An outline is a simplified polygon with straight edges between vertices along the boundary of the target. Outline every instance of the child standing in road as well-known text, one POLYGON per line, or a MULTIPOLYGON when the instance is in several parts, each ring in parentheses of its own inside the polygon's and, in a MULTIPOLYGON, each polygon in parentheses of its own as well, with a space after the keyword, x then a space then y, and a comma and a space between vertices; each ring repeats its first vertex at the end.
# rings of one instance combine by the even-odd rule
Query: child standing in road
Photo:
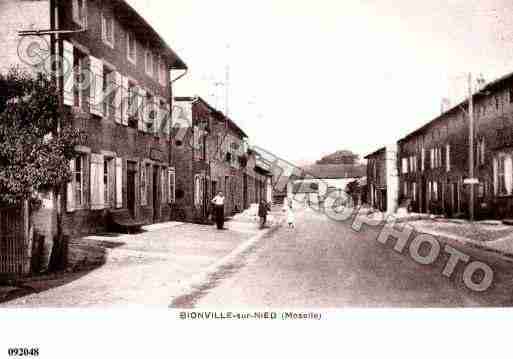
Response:
POLYGON ((287 222, 289 226, 289 228, 295 228, 295 216, 293 211, 292 206, 287 206, 286 211, 287 218, 287 222))

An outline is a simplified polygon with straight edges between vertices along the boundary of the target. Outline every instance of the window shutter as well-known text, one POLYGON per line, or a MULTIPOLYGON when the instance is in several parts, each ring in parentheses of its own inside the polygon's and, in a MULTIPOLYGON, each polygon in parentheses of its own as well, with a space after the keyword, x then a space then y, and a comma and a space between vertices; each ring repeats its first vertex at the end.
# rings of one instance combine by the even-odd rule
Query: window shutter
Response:
POLYGON ((122 208, 123 206, 123 200, 122 195, 123 197, 122 188, 122 177, 123 173, 122 168, 122 158, 116 158, 115 161, 115 168, 116 196, 116 208, 122 208))
POLYGON ((64 62, 63 60, 64 86, 64 104, 68 106, 74 106, 74 80, 75 76, 74 65, 74 48, 72 44, 64 39, 63 44, 63 54, 64 62))
POLYGON ((115 122, 119 124, 123 123, 122 122, 122 93, 121 89, 122 81, 122 77, 120 73, 119 72, 115 72, 114 77, 114 88, 115 90, 113 95, 114 97, 113 101, 115 122))
POLYGON ((508 195, 512 193, 513 185, 513 166, 512 159, 511 155, 507 155, 505 159, 505 166, 504 171, 506 188, 508 195))
POLYGON ((450 172, 451 170, 451 165, 450 148, 450 144, 447 144, 446 147, 446 168, 447 172, 450 172))
POLYGON ((494 194, 497 195, 498 195, 498 160, 496 156, 493 160, 493 180, 494 194))
POLYGON ((161 131, 161 117, 162 113, 161 104, 162 98, 158 96, 154 98, 154 104, 153 108, 155 112, 154 121, 154 133, 159 137, 164 134, 161 131))
POLYGON ((73 19, 75 23, 79 23, 80 25, 80 17, 79 15, 80 13, 78 5, 79 5, 77 0, 72 0, 72 7, 73 19))
POLYGON ((143 131, 144 132, 146 131, 144 122, 145 120, 145 116, 146 110, 145 112, 144 108, 146 97, 146 92, 143 88, 138 88, 137 104, 138 114, 138 127, 139 131, 143 131))
POLYGON ((102 155, 98 154, 91 154, 91 162, 90 166, 91 170, 90 176, 91 182, 90 181, 91 195, 91 209, 96 210, 105 208, 104 197, 104 183, 103 179, 104 171, 104 159, 102 155))
POLYGON ((122 113, 121 118, 122 116, 122 124, 126 126, 128 125, 128 119, 130 111, 128 107, 129 100, 128 99, 129 91, 128 93, 129 85, 129 81, 128 77, 123 76, 122 79, 121 91, 122 103, 122 107, 121 109, 122 113))
POLYGON ((174 203, 175 201, 175 172, 173 169, 169 169, 168 178, 168 202, 170 203, 174 203))
POLYGON ((75 159, 71 159, 70 162, 70 170, 72 173, 72 179, 71 181, 67 183, 67 212, 73 212, 75 209, 75 200, 74 185, 75 159))
POLYGON ((99 59, 92 56, 90 58, 91 75, 94 80, 90 83, 94 86, 91 92, 91 97, 90 101, 91 105, 91 113, 98 116, 103 117, 103 106, 104 94, 103 89, 104 85, 103 68, 103 62, 99 59))
POLYGON ((166 181, 167 171, 163 168, 162 167, 161 176, 161 181, 162 203, 167 203, 168 201, 168 194, 166 190, 166 186, 167 180, 166 181))

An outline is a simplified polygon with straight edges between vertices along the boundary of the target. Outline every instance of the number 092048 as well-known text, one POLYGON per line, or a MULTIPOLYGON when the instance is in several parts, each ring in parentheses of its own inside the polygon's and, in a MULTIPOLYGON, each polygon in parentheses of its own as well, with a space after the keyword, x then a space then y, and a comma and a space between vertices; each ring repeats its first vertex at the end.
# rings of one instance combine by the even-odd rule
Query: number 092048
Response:
POLYGON ((8 356, 11 357, 35 357, 39 356, 39 348, 9 348, 8 351, 8 356))

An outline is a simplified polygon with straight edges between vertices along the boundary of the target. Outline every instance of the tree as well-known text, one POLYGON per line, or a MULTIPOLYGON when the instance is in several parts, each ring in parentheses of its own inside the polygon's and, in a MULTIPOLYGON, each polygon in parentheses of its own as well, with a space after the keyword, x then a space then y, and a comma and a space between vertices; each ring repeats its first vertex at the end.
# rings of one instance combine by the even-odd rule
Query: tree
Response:
POLYGON ((351 151, 347 150, 339 150, 332 154, 325 156, 320 160, 316 162, 316 164, 323 165, 331 164, 335 164, 356 165, 359 160, 359 156, 351 151))
POLYGON ((0 74, 0 203, 5 205, 28 203, 37 192, 53 191, 58 194, 71 177, 69 162, 76 154, 74 148, 80 141, 80 132, 73 128, 71 120, 59 115, 59 107, 58 90, 53 79, 43 74, 33 75, 16 68, 11 68, 7 74, 0 74))

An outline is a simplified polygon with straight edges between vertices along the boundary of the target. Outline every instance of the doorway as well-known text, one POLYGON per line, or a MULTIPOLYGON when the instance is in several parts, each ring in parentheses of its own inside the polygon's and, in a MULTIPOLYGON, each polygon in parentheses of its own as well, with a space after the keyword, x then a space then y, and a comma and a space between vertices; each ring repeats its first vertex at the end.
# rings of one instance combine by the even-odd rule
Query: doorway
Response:
POLYGON ((135 219, 136 211, 135 212, 136 198, 136 176, 137 172, 136 167, 136 162, 127 162, 127 207, 131 218, 135 219))
POLYGON ((243 202, 244 210, 249 208, 248 199, 248 181, 247 174, 244 174, 243 179, 243 202))
POLYGON ((153 179, 152 183, 153 203, 153 222, 156 223, 159 221, 160 215, 160 205, 158 189, 159 189, 159 167, 157 166, 153 166, 153 179))

